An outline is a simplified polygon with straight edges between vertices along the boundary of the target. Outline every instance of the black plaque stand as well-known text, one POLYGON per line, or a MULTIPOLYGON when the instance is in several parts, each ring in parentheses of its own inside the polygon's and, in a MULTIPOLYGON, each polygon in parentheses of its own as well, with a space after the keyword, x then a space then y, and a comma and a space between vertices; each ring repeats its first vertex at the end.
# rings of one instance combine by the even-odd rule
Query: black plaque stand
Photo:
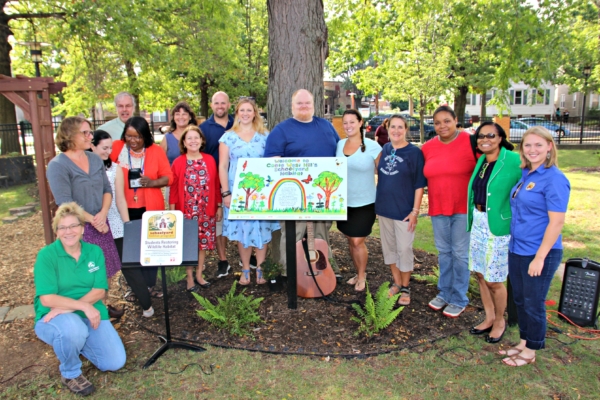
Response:
POLYGON ((296 272, 297 274, 296 255, 296 224, 294 220, 285 220, 286 240, 286 253, 288 296, 288 309, 297 309, 297 279, 296 272))
MULTIPOLYGON (((165 266, 160 265, 161 272, 163 295, 166 337, 158 336, 164 343, 148 360, 142 368, 145 369, 152 365, 160 356, 170 349, 179 348, 199 352, 206 351, 201 347, 182 342, 173 341, 171 335, 170 326, 167 288, 165 266)), ((141 219, 124 224, 123 256, 122 263, 123 268, 141 267, 140 260, 141 232, 142 228, 141 219)), ((183 257, 182 266, 195 266, 198 262, 198 222, 193 220, 184 220, 183 249, 183 257)))

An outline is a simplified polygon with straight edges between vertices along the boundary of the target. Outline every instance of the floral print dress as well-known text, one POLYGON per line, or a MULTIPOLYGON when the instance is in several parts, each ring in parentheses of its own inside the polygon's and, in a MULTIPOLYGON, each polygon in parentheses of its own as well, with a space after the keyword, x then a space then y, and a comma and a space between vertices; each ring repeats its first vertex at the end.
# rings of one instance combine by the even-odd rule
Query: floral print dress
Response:
POLYGON ((184 205, 183 210, 184 218, 188 219, 197 220, 199 225, 199 250, 211 250, 215 249, 216 225, 216 217, 207 215, 206 210, 209 200, 210 178, 203 158, 197 160, 187 160, 187 166, 183 177, 184 183, 184 205))
MULTIPOLYGON (((223 235, 230 240, 239 241, 245 248, 254 247, 261 249, 272 240, 272 231, 280 229, 279 222, 260 220, 228 220, 229 208, 224 207, 223 226, 223 235)), ((267 137, 267 134, 259 134, 257 131, 249 142, 243 140, 233 131, 226 131, 219 141, 227 145, 229 149, 229 167, 228 176, 229 188, 232 192, 234 188, 234 180, 239 158, 260 158, 263 156, 267 137)), ((265 196, 260 193, 252 194, 250 201, 251 207, 261 207, 261 202, 266 202, 265 196)), ((244 199, 231 198, 231 207, 238 207, 246 204, 244 199)))

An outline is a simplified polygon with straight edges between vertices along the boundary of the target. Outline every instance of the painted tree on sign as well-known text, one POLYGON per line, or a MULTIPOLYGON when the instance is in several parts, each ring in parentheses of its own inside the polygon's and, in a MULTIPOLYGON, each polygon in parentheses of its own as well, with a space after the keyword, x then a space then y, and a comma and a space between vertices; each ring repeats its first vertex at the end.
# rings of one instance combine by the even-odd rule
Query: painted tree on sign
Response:
POLYGON ((251 171, 247 173, 241 173, 239 177, 243 180, 239 183, 238 188, 243 189, 246 195, 245 202, 245 209, 248 210, 248 203, 250 198, 254 193, 259 192, 265 187, 264 178, 257 174, 253 174, 251 171))
POLYGON ((325 194, 326 199, 325 204, 325 208, 329 210, 330 199, 332 194, 336 191, 343 180, 339 175, 333 172, 325 171, 320 173, 318 177, 314 181, 312 186, 321 188, 325 194))

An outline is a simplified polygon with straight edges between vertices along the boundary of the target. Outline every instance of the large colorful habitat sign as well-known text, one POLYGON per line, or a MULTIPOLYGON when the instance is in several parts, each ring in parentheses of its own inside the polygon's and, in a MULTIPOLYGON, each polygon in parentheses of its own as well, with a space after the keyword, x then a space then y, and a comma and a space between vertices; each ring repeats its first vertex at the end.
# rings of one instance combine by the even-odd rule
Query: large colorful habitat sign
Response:
POLYGON ((347 162, 345 158, 331 157, 312 157, 308 158, 243 158, 238 161, 235 181, 233 187, 229 219, 286 220, 347 220, 346 202, 347 194, 347 162))

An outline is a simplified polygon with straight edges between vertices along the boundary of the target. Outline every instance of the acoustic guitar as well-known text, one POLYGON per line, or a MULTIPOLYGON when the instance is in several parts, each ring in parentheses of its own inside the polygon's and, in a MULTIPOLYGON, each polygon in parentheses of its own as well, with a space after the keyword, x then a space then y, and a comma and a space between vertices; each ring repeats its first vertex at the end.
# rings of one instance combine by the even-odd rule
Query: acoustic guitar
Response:
POLYGON ((329 295, 336 288, 336 278, 328 258, 328 247, 326 241, 322 239, 314 239, 314 231, 313 222, 307 222, 307 241, 301 240, 296 243, 297 281, 297 295, 304 298, 315 298, 329 295), (312 266, 312 274, 309 264, 312 266), (317 282, 319 287, 314 283, 317 282))

